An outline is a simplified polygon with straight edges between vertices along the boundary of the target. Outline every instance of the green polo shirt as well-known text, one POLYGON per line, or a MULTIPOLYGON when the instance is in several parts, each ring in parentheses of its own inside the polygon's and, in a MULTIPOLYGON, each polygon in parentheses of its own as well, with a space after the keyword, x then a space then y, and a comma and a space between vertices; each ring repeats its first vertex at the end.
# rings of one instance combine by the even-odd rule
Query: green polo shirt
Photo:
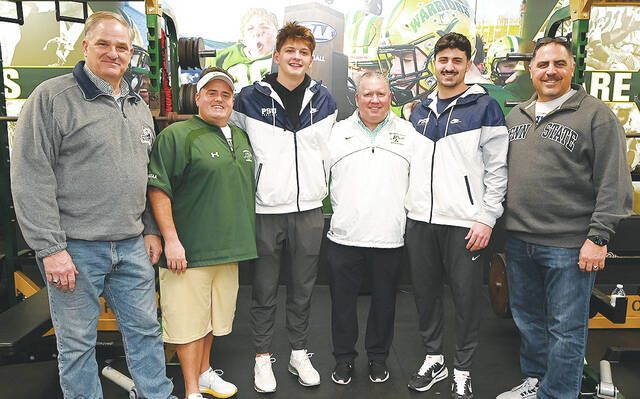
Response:
POLYGON ((150 159, 148 185, 162 189, 171 199, 173 218, 180 241, 184 247, 189 267, 206 266, 257 258, 255 239, 255 197, 254 156, 246 133, 234 125, 230 124, 233 142, 233 152, 220 129, 195 116, 190 120, 174 123, 161 132, 154 143, 150 159))

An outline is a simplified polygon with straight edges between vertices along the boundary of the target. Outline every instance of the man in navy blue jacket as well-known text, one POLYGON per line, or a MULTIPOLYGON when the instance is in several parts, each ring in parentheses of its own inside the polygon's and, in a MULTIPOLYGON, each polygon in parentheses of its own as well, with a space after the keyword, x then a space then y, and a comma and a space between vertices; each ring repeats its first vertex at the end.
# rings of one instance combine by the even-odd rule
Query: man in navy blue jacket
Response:
POLYGON ((312 62, 315 40, 308 28, 293 22, 285 24, 276 37, 276 49, 273 58, 279 69, 278 73, 268 75, 261 81, 242 89, 235 103, 233 121, 248 133, 255 154, 256 166, 256 226, 258 257, 255 263, 252 296, 251 317, 255 350, 254 385, 257 392, 275 392, 276 382, 271 366, 271 346, 273 337, 281 258, 284 250, 289 251, 292 264, 287 294, 286 321, 291 353, 288 370, 297 376, 301 386, 314 386, 320 383, 319 375, 312 365, 307 352, 311 293, 316 280, 324 220, 321 208, 323 199, 327 196, 327 184, 329 161, 328 140, 337 112, 335 101, 325 87, 310 78, 307 73, 312 62))
POLYGON ((443 354, 443 284, 446 280, 451 287, 456 311, 456 348, 451 398, 472 399, 470 371, 478 337, 480 292, 486 255, 481 251, 488 245, 495 221, 503 212, 502 202, 506 191, 508 138, 503 114, 497 102, 479 85, 467 86, 464 82, 465 74, 471 65, 471 44, 465 36, 452 32, 441 37, 436 43, 434 53, 434 68, 437 81, 437 89, 413 109, 410 119, 416 130, 427 137, 430 144, 426 152, 412 163, 407 203, 408 217, 405 242, 408 250, 416 303, 419 315, 419 327, 427 353, 422 365, 412 377, 408 385, 412 390, 425 391, 448 376, 443 354))

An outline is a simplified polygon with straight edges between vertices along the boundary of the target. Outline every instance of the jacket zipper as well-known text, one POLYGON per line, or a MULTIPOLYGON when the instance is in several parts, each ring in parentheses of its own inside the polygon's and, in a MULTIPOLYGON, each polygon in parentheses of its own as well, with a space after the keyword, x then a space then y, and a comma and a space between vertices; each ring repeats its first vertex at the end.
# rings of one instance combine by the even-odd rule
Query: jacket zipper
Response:
POLYGON ((468 195, 471 205, 474 205, 474 203, 470 186, 468 176, 465 175, 464 178, 468 195))
POLYGON ((324 174, 325 184, 328 184, 326 171, 325 166, 325 162, 326 161, 322 160, 323 174, 324 174))
POLYGON ((256 177, 255 192, 257 193, 259 181, 260 179, 261 172, 263 165, 262 163, 259 163, 257 172, 256 177))
MULTIPOLYGON (((220 128, 217 129, 219 129, 219 133, 217 132, 215 133, 218 138, 223 142, 225 148, 227 148, 231 154, 234 161, 236 160, 236 156, 235 151, 229 144, 226 138, 226 137, 220 128)), ((233 137, 233 133, 231 131, 232 139, 232 143, 234 143, 233 137)))
POLYGON ((297 137, 297 132, 293 132, 294 142, 295 166, 296 174, 296 182, 297 188, 296 199, 296 203, 298 212, 300 212, 300 203, 299 205, 300 197, 300 192, 299 173, 298 158, 297 137))
POLYGON ((437 144, 437 141, 434 142, 434 147, 432 152, 431 167, 430 191, 430 203, 431 201, 430 208, 429 223, 433 222, 432 221, 434 203, 433 194, 433 188, 434 172, 435 156, 435 152, 437 144))
MULTIPOLYGON (((127 117, 124 110, 124 104, 126 100, 127 102, 127 98, 126 97, 122 99, 121 105, 120 109, 121 107, 122 116, 123 114, 124 119, 127 119, 127 117)), ((117 103, 117 100, 116 101, 117 103)))

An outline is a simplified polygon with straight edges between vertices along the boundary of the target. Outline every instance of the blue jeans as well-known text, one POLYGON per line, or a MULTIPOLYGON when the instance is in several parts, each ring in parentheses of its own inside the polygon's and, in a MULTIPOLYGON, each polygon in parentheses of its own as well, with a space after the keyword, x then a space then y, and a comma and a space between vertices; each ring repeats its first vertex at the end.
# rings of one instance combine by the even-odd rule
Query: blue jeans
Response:
POLYGON ((520 361, 521 369, 524 375, 537 378, 541 381, 537 397, 543 399, 576 399, 579 395, 581 384, 588 329, 588 320, 590 297, 595 278, 595 273, 583 273, 578 268, 579 248, 560 248, 527 243, 509 236, 506 243, 507 271, 510 305, 514 320, 521 334, 520 361))
POLYGON ((145 249, 142 236, 114 242, 100 241, 67 240, 67 250, 78 271, 75 290, 64 292, 50 285, 48 291, 52 319, 57 341, 60 384, 65 398, 103 398, 95 354, 98 320, 100 312, 99 297, 102 293, 115 314, 122 336, 128 367, 138 391, 144 398, 165 399, 171 397, 173 386, 166 373, 163 345, 157 314, 154 271, 145 249))

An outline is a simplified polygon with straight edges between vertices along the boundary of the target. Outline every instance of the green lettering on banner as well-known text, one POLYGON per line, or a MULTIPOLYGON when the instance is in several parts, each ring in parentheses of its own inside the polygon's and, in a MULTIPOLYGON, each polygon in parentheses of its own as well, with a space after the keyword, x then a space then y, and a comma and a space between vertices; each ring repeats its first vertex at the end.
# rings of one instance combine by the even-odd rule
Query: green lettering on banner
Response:
POLYGON ((635 94, 640 92, 640 71, 633 72, 631 71, 585 71, 585 80, 584 87, 587 92, 605 102, 633 102, 635 94))
POLYGON ((19 99, 26 99, 40 83, 51 78, 69 73, 74 69, 71 67, 18 67, 6 66, 3 70, 3 75, 5 82, 5 88, 4 86, 5 95, 8 100, 19 99))

